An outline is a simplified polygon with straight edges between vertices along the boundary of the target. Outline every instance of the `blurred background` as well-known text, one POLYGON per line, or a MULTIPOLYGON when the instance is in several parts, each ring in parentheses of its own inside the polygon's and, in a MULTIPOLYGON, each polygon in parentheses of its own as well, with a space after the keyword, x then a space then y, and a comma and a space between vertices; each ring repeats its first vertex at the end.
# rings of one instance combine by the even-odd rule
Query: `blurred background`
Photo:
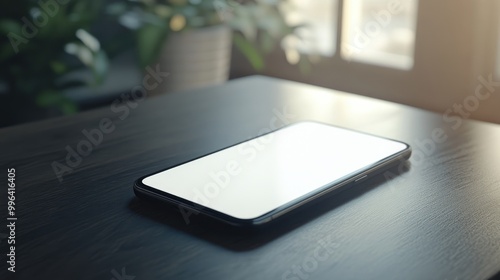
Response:
POLYGON ((258 74, 288 79, 391 101, 431 110, 443 114, 451 110, 451 114, 460 114, 457 106, 463 106, 468 118, 500 123, 500 2, 484 0, 470 1, 444 0, 219 0, 151 0, 122 1, 72 0, 22 0, 3 4, 0 14, 0 99, 0 128, 106 106, 143 83, 145 75, 154 71, 169 72, 168 77, 148 89, 148 96, 166 94, 219 84, 240 77, 258 74), (478 98, 478 92, 489 96, 483 100, 478 98))

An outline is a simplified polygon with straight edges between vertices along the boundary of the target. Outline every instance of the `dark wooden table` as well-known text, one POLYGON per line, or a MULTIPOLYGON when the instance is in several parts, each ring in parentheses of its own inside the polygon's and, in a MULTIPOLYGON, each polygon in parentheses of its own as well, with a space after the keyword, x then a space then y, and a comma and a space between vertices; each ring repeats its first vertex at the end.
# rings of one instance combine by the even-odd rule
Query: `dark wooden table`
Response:
MULTIPOLYGON (((445 120, 442 115, 383 101, 291 82, 256 76, 232 81, 223 86, 129 102, 129 113, 126 117, 124 107, 105 108, 70 116, 0 130, 2 181, 2 219, 6 224, 7 168, 16 168, 16 276, 20 279, 359 279, 488 279, 500 272, 500 126, 467 120, 445 120), (131 186, 137 177, 213 151, 254 136, 267 130, 301 120, 314 120, 401 140, 411 144, 415 151, 409 163, 305 208, 269 226, 254 230, 240 230, 193 215, 188 225, 175 209, 146 203, 135 198, 131 186), (104 131, 102 140, 89 151, 83 129, 104 131), (86 153, 80 160, 70 156, 70 167, 66 164, 67 148, 86 153), (67 166, 60 182, 53 169, 54 161, 67 166)), ((7 232, 4 224, 1 231, 2 264, 1 279, 10 279, 14 274, 6 270, 7 232)))

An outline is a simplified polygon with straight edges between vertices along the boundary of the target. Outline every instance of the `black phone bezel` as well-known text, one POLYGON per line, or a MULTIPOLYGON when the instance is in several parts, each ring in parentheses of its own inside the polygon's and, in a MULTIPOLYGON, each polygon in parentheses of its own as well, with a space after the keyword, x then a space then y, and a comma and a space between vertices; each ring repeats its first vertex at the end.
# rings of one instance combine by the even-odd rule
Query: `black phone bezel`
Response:
POLYGON ((134 182, 134 191, 137 197, 162 201, 195 213, 199 213, 235 226, 255 226, 265 224, 287 213, 331 192, 355 183, 360 179, 364 179, 369 176, 373 176, 392 167, 402 160, 407 160, 411 155, 411 147, 406 143, 388 138, 382 137, 337 126, 314 121, 304 121, 294 123, 255 137, 239 142, 235 144, 212 152, 180 163, 141 177, 134 182), (141 181, 145 178, 207 156, 232 147, 252 140, 294 125, 305 122, 311 122, 326 125, 380 138, 389 140, 403 144, 407 147, 399 152, 345 176, 276 208, 258 217, 251 219, 240 219, 204 206, 166 192, 161 191, 146 185, 141 181))

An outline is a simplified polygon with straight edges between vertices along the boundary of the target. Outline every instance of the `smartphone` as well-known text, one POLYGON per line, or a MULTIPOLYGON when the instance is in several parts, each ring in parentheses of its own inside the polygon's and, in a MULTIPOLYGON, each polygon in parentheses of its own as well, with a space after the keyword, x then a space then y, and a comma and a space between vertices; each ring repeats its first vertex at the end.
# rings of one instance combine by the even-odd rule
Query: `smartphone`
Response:
POLYGON ((409 145, 401 142, 316 122, 307 121, 292 124, 277 130, 152 174, 141 177, 134 183, 134 193, 141 198, 151 198, 176 205, 184 212, 200 213, 231 224, 240 226, 265 224, 293 210, 337 189, 356 183, 387 169, 410 157, 411 149, 409 145))

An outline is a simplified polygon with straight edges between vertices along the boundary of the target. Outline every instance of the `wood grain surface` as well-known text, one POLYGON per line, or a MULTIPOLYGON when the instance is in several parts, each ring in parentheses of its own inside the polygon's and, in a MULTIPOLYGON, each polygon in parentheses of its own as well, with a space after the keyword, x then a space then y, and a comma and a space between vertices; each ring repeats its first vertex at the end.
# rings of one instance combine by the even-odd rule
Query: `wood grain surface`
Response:
MULTIPOLYGON (((2 268, 0 279, 326 279, 489 279, 500 271, 500 126, 461 119, 445 120, 442 115, 392 103, 277 79, 255 76, 232 81, 222 86, 155 97, 133 103, 126 117, 122 107, 108 108, 0 130, 1 177, 4 182, 1 217, 6 224, 7 168, 16 168, 16 274, 6 271, 7 242, 1 241, 2 268), (414 152, 410 162, 392 170, 389 175, 380 175, 293 213, 271 225, 253 230, 237 229, 194 215, 188 225, 176 209, 145 202, 134 197, 132 185, 136 178, 222 148, 272 129, 301 120, 314 120, 404 141, 413 146, 414 152), (86 137, 81 131, 97 129, 105 118, 110 119, 115 130, 103 134, 103 139, 59 181, 53 170, 53 162, 65 164, 68 146, 74 150, 86 137)), ((3 225, 1 235, 7 231, 3 225)))

